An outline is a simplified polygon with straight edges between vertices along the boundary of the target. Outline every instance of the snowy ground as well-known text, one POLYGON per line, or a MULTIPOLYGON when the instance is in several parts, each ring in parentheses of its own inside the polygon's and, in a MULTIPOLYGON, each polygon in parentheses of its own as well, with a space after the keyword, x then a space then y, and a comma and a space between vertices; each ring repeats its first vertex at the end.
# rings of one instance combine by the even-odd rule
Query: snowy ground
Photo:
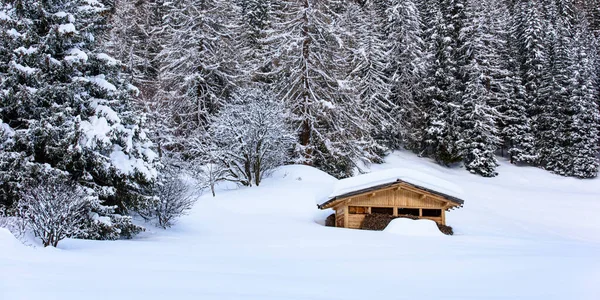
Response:
POLYGON ((385 165, 372 166, 376 170, 395 167, 411 168, 438 176, 459 186, 464 192, 465 207, 448 213, 447 220, 457 234, 451 237, 431 235, 415 236, 401 235, 394 231, 374 232, 324 227, 319 224, 329 212, 317 211, 315 201, 329 195, 335 180, 319 171, 304 166, 288 166, 280 169, 260 187, 218 192, 216 199, 206 195, 201 198, 189 216, 184 217, 171 231, 152 229, 135 239, 112 242, 73 240, 62 241, 58 250, 26 247, 13 240, 7 232, 0 229, 0 299, 300 299, 573 299, 577 300, 600 299, 600 180, 580 180, 556 176, 534 168, 509 166, 504 162, 499 169, 499 177, 492 179, 481 178, 460 169, 446 169, 408 153, 394 153, 385 165))

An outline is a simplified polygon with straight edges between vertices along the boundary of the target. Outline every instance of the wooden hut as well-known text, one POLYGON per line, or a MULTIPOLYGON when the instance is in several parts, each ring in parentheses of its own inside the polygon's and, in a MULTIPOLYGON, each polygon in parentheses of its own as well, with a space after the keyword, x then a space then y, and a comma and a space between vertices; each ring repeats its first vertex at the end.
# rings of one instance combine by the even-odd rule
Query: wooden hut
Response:
POLYGON ((393 169, 385 171, 376 172, 340 180, 336 185, 334 191, 326 201, 318 205, 318 209, 335 209, 335 227, 360 228, 367 214, 375 213, 396 216, 408 216, 412 218, 429 219, 446 226, 445 212, 463 206, 464 201, 455 196, 461 193, 459 189, 450 183, 432 176, 414 171, 402 169, 393 169))

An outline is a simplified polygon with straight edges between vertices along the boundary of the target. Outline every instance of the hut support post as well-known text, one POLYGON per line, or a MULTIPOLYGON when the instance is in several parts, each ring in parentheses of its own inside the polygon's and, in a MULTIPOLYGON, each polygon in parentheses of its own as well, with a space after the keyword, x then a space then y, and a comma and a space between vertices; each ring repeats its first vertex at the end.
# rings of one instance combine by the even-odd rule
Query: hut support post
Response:
POLYGON ((441 223, 442 225, 446 225, 445 214, 446 210, 445 212, 445 208, 442 208, 441 213, 441 223))

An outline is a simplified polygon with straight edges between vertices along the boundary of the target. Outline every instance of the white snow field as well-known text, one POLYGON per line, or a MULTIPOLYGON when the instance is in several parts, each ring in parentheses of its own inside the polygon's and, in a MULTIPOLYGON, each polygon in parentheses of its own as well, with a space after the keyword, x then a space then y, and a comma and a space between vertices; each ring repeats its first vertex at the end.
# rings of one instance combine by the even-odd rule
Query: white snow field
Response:
POLYGON ((0 230, 0 300, 34 299, 111 299, 372 299, 527 299, 600 300, 600 179, 582 180, 557 176, 536 168, 511 166, 502 161, 498 177, 490 179, 472 175, 462 169, 448 169, 406 152, 397 152, 388 157, 387 164, 372 166, 373 170, 396 168, 412 169, 447 181, 461 188, 464 208, 447 213, 447 221, 455 230, 455 236, 433 235, 429 229, 404 235, 402 230, 416 227, 413 223, 394 222, 394 228, 379 232, 324 227, 321 223, 331 211, 317 211, 316 201, 326 198, 332 191, 335 179, 317 170, 303 166, 287 166, 279 169, 259 187, 221 190, 214 199, 207 193, 201 197, 189 215, 182 218, 171 230, 165 231, 149 227, 148 231, 132 240, 108 241, 64 240, 58 249, 22 246, 5 230, 0 230))

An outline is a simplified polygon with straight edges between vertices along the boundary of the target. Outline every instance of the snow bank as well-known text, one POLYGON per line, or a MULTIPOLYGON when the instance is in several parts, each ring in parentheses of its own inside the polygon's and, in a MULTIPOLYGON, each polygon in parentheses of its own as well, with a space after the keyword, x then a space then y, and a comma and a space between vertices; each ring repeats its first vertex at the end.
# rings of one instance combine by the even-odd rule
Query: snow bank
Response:
POLYGON ((462 198, 463 192, 461 188, 450 182, 430 174, 412 169, 402 168, 394 168, 361 175, 345 179, 339 180, 335 185, 332 192, 329 197, 330 198, 351 192, 379 185, 394 182, 399 180, 426 188, 458 198, 462 198))
POLYGON ((600 179, 582 180, 561 177, 536 168, 517 167, 501 159, 500 176, 491 179, 479 177, 459 168, 447 168, 408 152, 396 152, 387 157, 385 164, 371 166, 371 170, 401 167, 426 172, 462 185, 470 205, 446 214, 447 222, 460 234, 450 237, 430 237, 421 232, 441 234, 428 221, 396 220, 383 232, 324 227, 314 222, 314 215, 321 213, 313 203, 315 197, 323 197, 321 189, 332 188, 337 180, 313 167, 292 165, 278 168, 258 187, 240 188, 224 183, 214 199, 210 193, 204 193, 187 216, 182 217, 170 231, 155 229, 148 223, 146 232, 132 240, 102 241, 67 239, 61 242, 62 251, 51 249, 27 251, 27 246, 5 251, 6 243, 0 240, 0 299, 83 299, 90 300, 121 299, 163 299, 165 294, 174 299, 240 299, 251 300, 335 298, 353 300, 376 298, 389 299, 494 299, 599 300, 600 221, 596 214, 600 209, 600 179), (394 292, 380 288, 353 288, 370 287, 409 287, 394 292), (97 282, 104 278, 111 278, 110 288, 97 282), (402 231, 395 235, 397 225, 402 231))
POLYGON ((337 181, 336 178, 322 171, 312 167, 303 165, 288 165, 277 168, 271 175, 270 178, 277 179, 284 179, 300 181, 304 182, 325 183, 333 184, 337 181))
POLYGON ((422 219, 416 220, 405 218, 397 218, 392 220, 384 230, 386 232, 394 234, 409 236, 445 236, 438 228, 434 221, 422 219))
POLYGON ((4 228, 0 228, 0 249, 6 249, 23 247, 23 244, 16 239, 12 233, 8 230, 4 228))

